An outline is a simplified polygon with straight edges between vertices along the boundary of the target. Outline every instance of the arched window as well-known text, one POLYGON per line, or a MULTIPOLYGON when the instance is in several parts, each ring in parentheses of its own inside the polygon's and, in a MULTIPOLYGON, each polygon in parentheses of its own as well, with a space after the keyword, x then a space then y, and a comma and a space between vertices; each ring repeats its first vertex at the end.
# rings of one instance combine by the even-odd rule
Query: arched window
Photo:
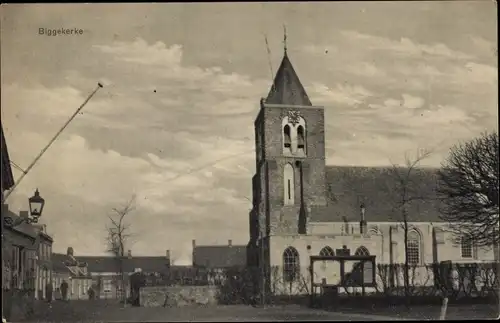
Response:
MULTIPOLYGON (((357 263, 356 264, 354 268, 359 268, 353 270, 362 270, 360 269, 364 270, 359 273, 362 274, 362 278, 365 283, 369 283, 372 282, 373 272, 373 265, 371 261, 366 261, 357 263)), ((355 256, 369 256, 370 254, 367 248, 363 246, 361 246, 357 248, 355 252, 355 256)))
POLYGON ((473 241, 472 237, 471 237, 467 235, 461 237, 461 257, 464 258, 473 258, 473 241))
POLYGON ((298 279, 299 274, 300 270, 300 265, 299 254, 296 249, 292 247, 288 247, 283 254, 283 277, 285 282, 290 282, 298 279))
POLYGON ((288 163, 288 164, 285 165, 284 170, 284 204, 287 205, 293 205, 295 200, 294 199, 294 190, 295 186, 294 177, 294 169, 292 165, 288 163))
POLYGON ((355 254, 357 256, 369 256, 370 254, 367 248, 363 246, 361 246, 356 249, 355 254))
POLYGON ((326 247, 322 248, 319 254, 321 256, 333 256, 335 255, 334 251, 331 247, 327 246, 324 246, 326 247))
MULTIPOLYGON (((333 256, 335 255, 334 251, 331 247, 327 246, 326 246, 322 248, 319 254, 321 256, 333 256)), ((325 270, 327 265, 327 261, 326 260, 321 262, 321 266, 322 270, 325 270)))
POLYGON ((291 129, 289 125, 287 124, 286 124, 283 129, 284 139, 284 147, 290 149, 291 147, 291 129))
POLYGON ((420 235, 417 231, 413 230, 408 233, 408 263, 411 265, 415 265, 420 263, 420 235))
POLYGON ((299 125, 297 129, 297 148, 300 149, 304 150, 305 148, 305 138, 304 127, 301 125, 299 125))

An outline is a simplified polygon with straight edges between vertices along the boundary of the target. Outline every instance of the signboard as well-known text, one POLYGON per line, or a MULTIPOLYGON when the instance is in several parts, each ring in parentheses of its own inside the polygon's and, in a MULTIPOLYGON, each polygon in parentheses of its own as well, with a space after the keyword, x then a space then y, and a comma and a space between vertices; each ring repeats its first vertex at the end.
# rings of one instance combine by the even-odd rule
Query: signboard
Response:
POLYGON ((363 265, 363 284, 366 285, 374 283, 373 280, 373 269, 374 271, 373 265, 371 261, 365 261, 363 265))
POLYGON ((336 255, 339 256, 350 256, 351 252, 350 254, 350 249, 347 249, 345 246, 344 248, 338 249, 336 249, 336 255))
POLYGON ((373 270, 374 270, 373 264, 371 260, 366 260, 362 261, 356 261, 352 266, 352 270, 345 272, 343 281, 343 285, 347 287, 354 287, 369 286, 374 284, 374 274, 373 270))

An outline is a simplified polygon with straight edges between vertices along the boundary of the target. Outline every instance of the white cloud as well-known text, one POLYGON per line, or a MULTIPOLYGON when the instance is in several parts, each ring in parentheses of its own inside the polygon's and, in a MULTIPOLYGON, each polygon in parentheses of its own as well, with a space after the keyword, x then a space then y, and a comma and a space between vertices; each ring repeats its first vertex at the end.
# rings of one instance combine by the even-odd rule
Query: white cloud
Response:
POLYGON ((369 62, 363 61, 365 62, 354 63, 349 65, 345 67, 345 70, 352 74, 361 76, 366 77, 378 77, 383 78, 381 77, 387 78, 388 76, 386 72, 384 70, 369 62))
POLYGON ((327 104, 330 102, 344 104, 350 106, 355 106, 360 104, 367 98, 373 95, 372 93, 361 86, 357 85, 342 84, 338 84, 333 88, 329 88, 327 85, 318 83, 313 83, 311 90, 312 90, 311 95, 315 101, 327 104))
POLYGON ((402 105, 407 108, 410 109, 416 109, 420 108, 424 105, 425 101, 423 98, 418 97, 407 94, 404 94, 402 95, 403 99, 402 105))
POLYGON ((392 40, 387 38, 360 33, 356 31, 349 30, 347 31, 341 31, 342 35, 351 42, 362 43, 365 48, 373 50, 383 50, 391 53, 395 55, 404 55, 419 56, 428 55, 447 58, 450 59, 468 59, 472 57, 465 53, 451 49, 444 44, 440 43, 430 45, 417 43, 407 38, 403 37, 399 40, 392 40))

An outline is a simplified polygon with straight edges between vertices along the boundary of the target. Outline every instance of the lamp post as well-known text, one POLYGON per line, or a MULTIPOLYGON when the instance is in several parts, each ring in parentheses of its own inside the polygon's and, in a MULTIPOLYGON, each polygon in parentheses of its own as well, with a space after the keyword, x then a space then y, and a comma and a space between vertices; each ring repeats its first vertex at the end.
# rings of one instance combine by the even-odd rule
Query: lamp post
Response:
POLYGON ((41 217, 45 203, 45 200, 41 197, 38 189, 36 189, 34 195, 28 199, 30 209, 30 213, 28 217, 20 217, 15 219, 15 221, 12 217, 4 216, 3 218, 4 222, 3 224, 7 227, 16 227, 24 222, 30 224, 34 223, 38 223, 38 219, 41 217))

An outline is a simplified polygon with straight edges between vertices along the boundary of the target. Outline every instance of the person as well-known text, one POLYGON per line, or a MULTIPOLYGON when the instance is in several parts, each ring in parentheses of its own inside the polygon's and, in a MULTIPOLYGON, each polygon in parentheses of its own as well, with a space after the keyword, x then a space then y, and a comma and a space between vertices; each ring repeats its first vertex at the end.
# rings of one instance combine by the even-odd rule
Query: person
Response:
POLYGON ((63 283, 62 281, 60 288, 62 294, 62 298, 65 302, 67 300, 68 284, 65 279, 64 281, 63 279, 63 283))
POLYGON ((95 296, 95 294, 94 290, 92 286, 91 285, 88 289, 88 292, 89 300, 93 300, 95 296))
POLYGON ((46 285, 46 298, 47 302, 51 303, 52 301, 52 295, 53 289, 52 282, 49 281, 46 285))

